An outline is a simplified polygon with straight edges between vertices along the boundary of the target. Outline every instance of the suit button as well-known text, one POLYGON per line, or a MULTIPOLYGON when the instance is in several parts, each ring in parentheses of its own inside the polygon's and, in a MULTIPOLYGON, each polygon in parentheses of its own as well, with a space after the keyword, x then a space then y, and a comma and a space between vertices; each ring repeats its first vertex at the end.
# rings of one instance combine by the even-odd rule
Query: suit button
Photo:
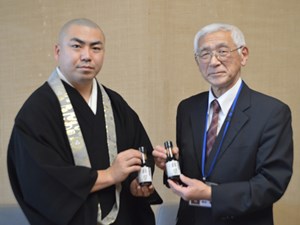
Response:
POLYGON ((235 217, 233 216, 225 216, 220 218, 222 219, 220 220, 226 221, 235 219, 235 217))

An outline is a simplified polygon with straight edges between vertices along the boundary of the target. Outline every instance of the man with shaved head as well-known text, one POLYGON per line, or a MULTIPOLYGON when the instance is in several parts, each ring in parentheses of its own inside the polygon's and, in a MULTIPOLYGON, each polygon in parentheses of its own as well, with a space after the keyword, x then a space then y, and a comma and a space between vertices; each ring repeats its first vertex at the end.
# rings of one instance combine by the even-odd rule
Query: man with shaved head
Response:
POLYGON ((70 21, 63 26, 60 32, 58 42, 55 47, 55 57, 58 65, 52 73, 48 80, 31 95, 24 104, 16 117, 8 149, 8 170, 12 188, 17 200, 29 221, 32 225, 96 225, 100 224, 129 225, 155 225, 154 216, 149 203, 162 201, 152 185, 142 187, 138 184, 137 175, 141 167, 141 154, 137 150, 141 145, 148 149, 148 160, 153 172, 154 164, 152 153, 152 145, 138 116, 130 107, 120 95, 97 82, 96 77, 103 64, 105 49, 105 35, 98 25, 88 19, 76 19, 70 21))

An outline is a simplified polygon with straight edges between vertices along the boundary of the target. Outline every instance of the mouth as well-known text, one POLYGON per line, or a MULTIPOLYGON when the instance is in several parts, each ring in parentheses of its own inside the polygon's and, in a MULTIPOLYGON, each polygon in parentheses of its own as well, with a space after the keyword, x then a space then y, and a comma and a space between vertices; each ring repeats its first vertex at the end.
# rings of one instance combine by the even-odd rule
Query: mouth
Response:
POLYGON ((92 70, 95 68, 91 66, 79 66, 76 68, 84 70, 92 70))
POLYGON ((218 71, 216 72, 212 72, 208 73, 208 76, 220 76, 224 74, 226 72, 222 71, 218 71))

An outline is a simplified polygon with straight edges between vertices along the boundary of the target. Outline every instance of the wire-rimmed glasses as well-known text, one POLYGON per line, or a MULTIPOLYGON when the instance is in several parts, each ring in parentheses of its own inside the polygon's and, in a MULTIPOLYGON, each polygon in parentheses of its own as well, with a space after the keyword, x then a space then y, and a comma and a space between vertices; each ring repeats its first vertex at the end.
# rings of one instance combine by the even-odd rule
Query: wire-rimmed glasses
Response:
POLYGON ((196 53, 195 52, 195 57, 198 62, 207 63, 210 61, 213 56, 214 56, 220 61, 225 61, 230 57, 231 53, 232 52, 236 51, 244 47, 245 46, 240 46, 240 47, 233 49, 228 48, 230 47, 226 47, 222 46, 224 47, 220 47, 214 50, 213 51, 204 49, 196 53))

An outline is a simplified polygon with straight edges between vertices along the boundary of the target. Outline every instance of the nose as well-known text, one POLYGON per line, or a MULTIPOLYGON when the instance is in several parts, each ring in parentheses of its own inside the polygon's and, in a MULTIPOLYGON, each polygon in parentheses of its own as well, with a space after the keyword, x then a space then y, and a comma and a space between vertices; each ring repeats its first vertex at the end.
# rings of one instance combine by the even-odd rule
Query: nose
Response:
POLYGON ((81 54, 81 60, 87 62, 91 61, 91 58, 90 49, 86 47, 82 49, 81 54))
POLYGON ((219 61, 218 53, 217 55, 214 51, 213 53, 212 51, 210 61, 210 65, 216 65, 220 64, 220 59, 219 61))

